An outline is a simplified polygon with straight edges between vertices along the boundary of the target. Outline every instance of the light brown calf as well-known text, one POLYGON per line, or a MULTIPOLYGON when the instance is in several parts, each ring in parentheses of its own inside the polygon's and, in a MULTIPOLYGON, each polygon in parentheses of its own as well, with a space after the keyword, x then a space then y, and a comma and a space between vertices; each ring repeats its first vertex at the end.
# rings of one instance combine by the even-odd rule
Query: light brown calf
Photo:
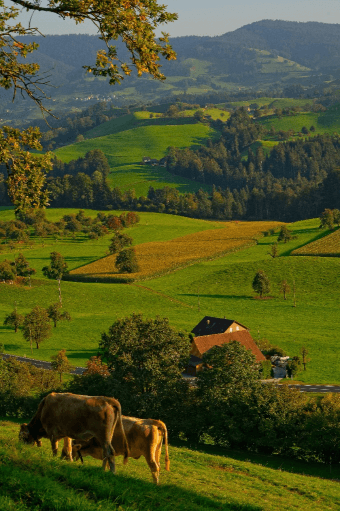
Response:
MULTIPOLYGON (((122 421, 124 430, 128 444, 129 452, 129 456, 137 460, 140 456, 144 456, 150 468, 154 483, 159 484, 160 459, 163 440, 165 444, 165 468, 169 471, 170 464, 168 452, 168 438, 166 425, 162 421, 150 419, 141 419, 130 417, 122 416, 122 421)), ((107 462, 103 455, 103 450, 96 439, 92 438, 89 442, 83 442, 78 440, 74 440, 72 446, 72 452, 75 460, 87 456, 91 456, 97 459, 103 460, 103 467, 105 471, 107 462)), ((112 439, 112 444, 116 455, 120 455, 124 453, 120 446, 119 438, 116 438, 116 432, 115 430, 112 439)))

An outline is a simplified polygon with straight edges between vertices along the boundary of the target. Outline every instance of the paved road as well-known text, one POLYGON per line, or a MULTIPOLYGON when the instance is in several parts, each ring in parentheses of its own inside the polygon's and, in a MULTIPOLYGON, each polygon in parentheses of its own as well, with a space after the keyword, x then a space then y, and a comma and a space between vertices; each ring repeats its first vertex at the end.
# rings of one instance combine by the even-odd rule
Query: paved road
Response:
MULTIPOLYGON (((35 366, 47 370, 51 370, 51 364, 52 363, 43 361, 25 357, 14 356, 18 361, 23 362, 30 363, 35 366)), ((85 370, 85 368, 80 367, 76 367, 70 372, 73 374, 78 374, 78 375, 82 374, 85 370)), ((2 358, 7 359, 13 356, 14 355, 4 354, 1 353, 2 358)))
MULTIPOLYGON (((328 393, 326 392, 335 393, 340 393, 340 386, 336 385, 306 384, 293 384, 289 386, 288 384, 289 388, 294 388, 298 389, 302 392, 309 392, 328 393)), ((51 370, 51 363, 25 357, 14 356, 18 361, 23 362, 30 363, 36 366, 47 370, 51 370)), ((79 367, 75 367, 71 373, 81 375, 85 370, 85 368, 79 367)), ((8 358, 14 355, 0 354, 4 358, 8 358)), ((275 381, 274 379, 270 381, 275 381)))
POLYGON ((340 386, 336 385, 330 385, 314 384, 316 385, 310 384, 295 384, 293 385, 289 385, 290 388, 296 388, 300 390, 302 392, 312 392, 325 393, 329 392, 334 393, 340 393, 340 386))

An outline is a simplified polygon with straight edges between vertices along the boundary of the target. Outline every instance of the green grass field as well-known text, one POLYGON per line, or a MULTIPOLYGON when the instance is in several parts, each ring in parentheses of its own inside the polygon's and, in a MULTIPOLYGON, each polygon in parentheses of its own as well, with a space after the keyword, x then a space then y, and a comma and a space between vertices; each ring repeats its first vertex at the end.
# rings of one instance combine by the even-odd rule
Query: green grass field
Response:
POLYGON ((196 451, 183 447, 170 445, 170 472, 164 471, 164 453, 161 459, 160 486, 151 483, 151 474, 143 457, 138 460, 131 459, 124 467, 121 456, 117 458, 117 473, 103 472, 99 460, 84 458, 84 465, 62 461, 58 458, 52 458, 49 442, 44 439, 42 448, 22 445, 18 441, 19 424, 0 420, 0 509, 4 511, 24 511, 29 509, 39 511, 95 511, 99 509, 105 511, 152 511, 160 509, 167 511, 203 511, 220 509, 234 511, 275 511, 278 504, 282 510, 320 511, 339 509, 339 468, 300 462, 275 456, 259 456, 246 453, 229 452, 219 449, 206 447, 196 451))
MULTIPOLYGON (((261 119, 260 117, 259 122, 269 129, 273 126, 276 131, 284 130, 285 131, 293 130, 295 135, 299 134, 303 126, 307 127, 308 129, 312 126, 316 127, 312 135, 339 132, 340 130, 340 104, 335 104, 327 109, 325 112, 302 112, 292 116, 283 116, 279 119, 275 114, 261 119)), ((282 108, 295 105, 285 104, 285 100, 275 100, 269 106, 273 108, 282 108)), ((302 107, 304 106, 300 103, 302 107)))
POLYGON ((174 119, 164 118, 149 118, 150 112, 136 112, 105 123, 91 130, 86 134, 87 140, 57 149, 55 153, 58 158, 65 162, 82 157, 90 150, 101 149, 107 158, 111 169, 109 176, 110 185, 120 187, 123 191, 134 187, 137 196, 146 195, 149 187, 160 188, 166 186, 176 187, 181 192, 196 191, 200 188, 208 188, 203 185, 168 173, 164 168, 145 165, 140 165, 143 156, 159 159, 165 156, 168 146, 182 147, 195 147, 205 143, 209 138, 215 139, 220 135, 207 125, 193 122, 192 116, 174 119))
MULTIPOLYGON (((310 361, 305 372, 299 374, 299 380, 309 383, 340 383, 339 321, 340 281, 340 258, 289 256, 292 251, 325 234, 317 228, 320 222, 316 219, 295 223, 291 227, 299 238, 279 245, 280 257, 272 259, 268 254, 276 236, 260 238, 258 245, 214 260, 197 263, 164 276, 133 284, 113 284, 62 282, 63 306, 72 315, 72 321, 59 323, 52 336, 34 352, 34 357, 47 360, 60 349, 65 348, 72 364, 84 365, 89 357, 96 354, 101 334, 118 318, 137 312, 149 317, 158 315, 169 318, 171 325, 189 332, 206 315, 235 319, 249 327, 254 338, 263 337, 285 349, 290 356, 297 355, 304 344, 309 350, 310 361), (264 269, 270 278, 272 289, 268 300, 255 299, 251 284, 257 269, 264 269), (288 279, 292 291, 285 301, 279 291, 280 281, 288 279), (295 279, 296 307, 293 307, 293 283, 295 279)), ((30 356, 29 347, 20 334, 2 325, 5 315, 13 309, 16 301, 19 312, 26 313, 38 304, 47 306, 58 300, 57 283, 42 277, 41 268, 49 262, 49 254, 54 249, 64 255, 71 270, 105 255, 110 236, 96 241, 75 242, 71 240, 45 242, 23 252, 37 272, 32 288, 0 284, 0 340, 8 353, 30 356)), ((137 244, 147 241, 169 240, 193 232, 218 227, 219 223, 158 214, 141 213, 141 223, 127 230, 137 244)), ((18 251, 2 253, 0 259, 13 259, 18 251)), ((58 210, 49 210, 47 215, 56 219, 58 210)), ((3 210, 0 215, 13 214, 3 210)))

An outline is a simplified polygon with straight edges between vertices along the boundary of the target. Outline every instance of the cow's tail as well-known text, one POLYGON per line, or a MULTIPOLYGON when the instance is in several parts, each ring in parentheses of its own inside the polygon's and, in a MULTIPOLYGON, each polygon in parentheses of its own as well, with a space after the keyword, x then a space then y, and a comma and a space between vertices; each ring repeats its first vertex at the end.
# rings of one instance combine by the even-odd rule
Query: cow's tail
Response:
POLYGON ((126 438, 125 431, 123 426, 122 419, 121 409, 120 406, 117 410, 118 420, 117 419, 116 430, 118 427, 118 431, 120 431, 120 435, 122 439, 124 456, 124 460, 123 461, 124 465, 128 463, 129 453, 128 443, 126 438))
POLYGON ((166 424, 161 421, 157 420, 157 426, 162 433, 163 434, 165 449, 165 468, 168 472, 170 469, 170 460, 168 450, 168 434, 166 424))

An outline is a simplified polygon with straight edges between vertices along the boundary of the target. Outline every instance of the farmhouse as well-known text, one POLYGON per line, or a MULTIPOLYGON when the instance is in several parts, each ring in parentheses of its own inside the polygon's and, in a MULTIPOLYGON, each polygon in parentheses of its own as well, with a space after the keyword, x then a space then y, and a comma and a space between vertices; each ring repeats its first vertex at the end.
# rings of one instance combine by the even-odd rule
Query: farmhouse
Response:
POLYGON ((146 165, 159 166, 166 167, 166 158, 161 158, 160 160, 144 156, 142 159, 142 160, 141 164, 146 165))
POLYGON ((255 343, 251 336, 247 327, 236 321, 223 318, 218 318, 207 316, 202 319, 200 323, 193 328, 192 332, 195 336, 192 341, 191 354, 186 373, 192 376, 196 376, 197 372, 201 369, 203 355, 213 347, 222 345, 232 341, 238 341, 255 355, 257 363, 266 359, 255 343))

